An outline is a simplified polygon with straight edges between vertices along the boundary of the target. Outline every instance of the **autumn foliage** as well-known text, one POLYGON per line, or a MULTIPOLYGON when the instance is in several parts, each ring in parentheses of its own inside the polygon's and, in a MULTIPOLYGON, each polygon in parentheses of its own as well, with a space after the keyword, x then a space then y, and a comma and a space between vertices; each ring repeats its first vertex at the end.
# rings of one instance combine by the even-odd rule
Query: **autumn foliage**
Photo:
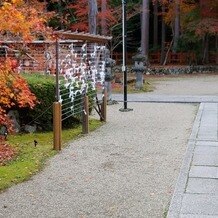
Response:
MULTIPOLYGON (((45 5, 39 1, 35 0, 23 1, 25 0, 4 0, 0 2, 0 33, 2 40, 7 39, 29 41, 42 36, 44 37, 48 30, 46 26, 46 22, 49 17, 44 10, 45 5)), ((13 126, 7 114, 8 110, 12 108, 21 108, 26 107, 33 108, 36 102, 36 98, 34 94, 32 94, 25 80, 19 74, 15 72, 14 68, 14 64, 12 60, 6 59, 6 61, 3 61, 0 65, 0 127, 3 125, 7 126, 8 130, 11 131, 13 126)))
POLYGON ((28 3, 22 0, 3 0, 2 2, 1 0, 0 11, 0 31, 1 35, 11 35, 14 37, 27 41, 31 40, 37 37, 38 36, 44 36, 48 31, 45 24, 48 18, 48 14, 44 13, 44 5, 35 0, 28 1, 28 3))
POLYGON ((4 126, 3 125, 7 126, 8 130, 11 131, 13 130, 13 124, 10 120, 10 119, 7 115, 7 111, 12 108, 22 108, 26 107, 33 108, 35 105, 37 101, 35 96, 30 90, 27 83, 26 82, 18 73, 13 71, 11 63, 12 62, 8 59, 5 63, 0 64, 0 94, 1 92, 0 99, 0 126, 4 126))
POLYGON ((165 5, 167 9, 166 13, 164 14, 164 18, 166 23, 171 25, 173 24, 175 20, 176 12, 175 8, 176 6, 176 1, 179 6, 180 10, 179 8, 180 23, 182 32, 190 31, 195 33, 198 36, 202 36, 206 34, 210 34, 214 35, 218 33, 218 24, 217 20, 218 16, 217 10, 218 12, 218 5, 216 1, 212 0, 201 0, 198 2, 190 0, 191 1, 184 0, 172 1, 162 0, 160 3, 165 5))
MULTIPOLYGON (((71 4, 69 7, 73 9, 74 9, 74 14, 76 18, 76 22, 75 22, 71 25, 71 29, 75 31, 75 30, 88 32, 88 25, 89 27, 88 20, 88 12, 89 10, 87 0, 76 0, 75 3, 71 4)), ((99 9, 97 15, 97 21, 99 29, 100 27, 100 23, 102 19, 105 19, 106 21, 106 26, 109 27, 116 23, 117 21, 114 16, 113 13, 114 9, 108 4, 107 5, 107 11, 106 9, 103 13, 99 7, 99 9)), ((100 0, 99 0, 97 1, 99 6, 101 2, 100 0)))

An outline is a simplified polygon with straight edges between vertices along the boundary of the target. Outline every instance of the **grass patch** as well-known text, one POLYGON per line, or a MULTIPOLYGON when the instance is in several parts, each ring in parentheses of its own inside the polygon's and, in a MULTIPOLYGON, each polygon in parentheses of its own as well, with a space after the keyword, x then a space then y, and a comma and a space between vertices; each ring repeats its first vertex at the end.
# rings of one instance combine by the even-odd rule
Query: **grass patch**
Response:
MULTIPOLYGON (((127 89, 128 93, 137 93, 148 92, 152 92, 154 90, 154 86, 152 85, 150 81, 146 81, 145 79, 145 83, 144 81, 143 85, 142 89, 138 90, 135 87, 135 80, 130 80, 129 82, 128 80, 127 89)), ((112 92, 115 93, 123 93, 123 86, 122 84, 112 83, 112 92)))
POLYGON ((151 85, 151 83, 147 81, 144 81, 142 89, 139 90, 135 88, 135 81, 133 82, 129 82, 127 87, 127 91, 130 93, 135 93, 148 92, 152 92, 154 89, 153 85, 151 85))
MULTIPOLYGON (((53 150, 53 132, 49 132, 45 133, 39 133, 29 134, 13 135, 8 137, 8 143, 13 146, 18 150, 18 154, 15 159, 0 167, 0 192, 13 185, 19 183, 28 179, 33 175, 37 173, 43 167, 45 162, 49 157, 54 156, 57 152, 53 150), (34 140, 38 141, 36 148, 34 145, 34 140)), ((81 136, 82 129, 81 125, 73 129, 63 130, 62 133, 62 137, 63 147, 67 145, 68 142, 74 140, 80 136, 81 136)), ((103 124, 97 120, 90 120, 90 130, 92 131, 101 126, 103 124)))

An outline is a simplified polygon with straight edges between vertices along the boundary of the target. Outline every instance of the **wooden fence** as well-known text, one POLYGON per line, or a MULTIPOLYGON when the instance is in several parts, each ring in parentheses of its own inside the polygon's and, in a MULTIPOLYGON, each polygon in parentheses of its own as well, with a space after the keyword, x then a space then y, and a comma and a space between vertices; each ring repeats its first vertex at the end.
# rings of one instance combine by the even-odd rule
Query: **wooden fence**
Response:
MULTIPOLYGON (((176 53, 170 52, 168 55, 167 64, 176 64, 181 65, 196 64, 197 62, 197 58, 194 52, 182 52, 176 53)), ((149 63, 152 64, 160 64, 161 58, 161 54, 158 50, 158 52, 150 53, 149 56, 149 63)), ((218 62, 218 54, 215 53, 210 51, 208 61, 211 64, 217 64, 218 62)), ((116 62, 116 64, 122 64, 122 53, 114 53, 113 52, 112 57, 116 62)), ((132 65, 133 63, 132 57, 136 54, 134 53, 128 53, 127 56, 127 63, 128 65, 132 65)))

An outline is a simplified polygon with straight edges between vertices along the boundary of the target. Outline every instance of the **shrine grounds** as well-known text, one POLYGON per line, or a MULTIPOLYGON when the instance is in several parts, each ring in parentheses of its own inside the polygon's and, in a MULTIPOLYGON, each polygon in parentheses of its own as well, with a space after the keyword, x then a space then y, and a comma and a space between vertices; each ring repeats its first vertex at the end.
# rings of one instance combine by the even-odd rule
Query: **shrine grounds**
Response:
MULTIPOLYGON (((48 161, 44 170, 27 182, 15 186, 0 195, 0 217, 100 217, 162 217, 166 216, 179 174, 195 118, 199 107, 199 103, 151 103, 150 102, 129 102, 128 107, 134 111, 123 113, 118 110, 122 107, 122 102, 108 107, 108 120, 106 124, 94 132, 73 142, 59 154, 48 161)), ((200 75, 188 77, 166 77, 154 81, 155 89, 153 93, 135 94, 135 99, 145 97, 146 95, 163 97, 172 95, 180 98, 184 95, 189 97, 196 96, 216 97, 218 93, 218 75, 200 75)), ((154 80, 150 77, 150 81, 154 80)))

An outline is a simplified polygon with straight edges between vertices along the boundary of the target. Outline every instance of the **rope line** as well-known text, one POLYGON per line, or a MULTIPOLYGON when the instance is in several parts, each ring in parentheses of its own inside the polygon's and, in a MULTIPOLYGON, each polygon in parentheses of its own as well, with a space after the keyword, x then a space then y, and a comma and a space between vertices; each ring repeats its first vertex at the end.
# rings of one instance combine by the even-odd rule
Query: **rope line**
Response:
POLYGON ((45 108, 45 111, 34 119, 25 125, 28 125, 35 121, 47 112, 53 105, 54 104, 50 105, 46 110, 45 108))
MULTIPOLYGON (((70 101, 61 105, 64 106, 70 103, 73 104, 75 103, 70 101)), ((78 100, 76 97, 75 101, 78 101, 83 99, 84 98, 79 98, 78 100)))
MULTIPOLYGON (((83 103, 82 98, 80 102, 71 102, 72 104, 72 106, 76 106, 82 104, 83 103)), ((69 107, 70 107, 70 106, 69 105, 69 107)))
POLYGON ((76 116, 75 115, 83 112, 81 110, 80 112, 72 114, 71 114, 68 116, 62 119, 63 122, 65 120, 72 116, 76 116))
MULTIPOLYGON (((62 114, 62 118, 63 117, 67 114, 72 113, 73 113, 73 114, 78 112, 74 112, 71 110, 69 111, 68 111, 62 114)), ((73 109, 74 111, 79 110, 80 113, 82 110, 82 108, 80 107, 76 107, 78 108, 73 109)))
MULTIPOLYGON (((76 110, 83 107, 83 105, 77 105, 76 107, 72 108, 72 110, 69 108, 68 107, 68 111, 76 110)), ((65 113, 67 113, 66 111, 65 113)), ((64 113, 63 112, 63 114, 64 114, 64 113)))

